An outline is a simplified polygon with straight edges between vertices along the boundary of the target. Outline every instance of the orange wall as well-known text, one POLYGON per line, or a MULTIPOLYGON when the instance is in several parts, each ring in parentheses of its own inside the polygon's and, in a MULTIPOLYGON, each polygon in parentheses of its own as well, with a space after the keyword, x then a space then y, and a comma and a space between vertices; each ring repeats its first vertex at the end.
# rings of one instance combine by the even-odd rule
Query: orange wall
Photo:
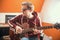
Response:
POLYGON ((0 12, 20 12, 21 10, 21 3, 25 1, 32 2, 33 3, 35 7, 35 11, 40 12, 42 5, 44 1, 45 0, 2 0, 1 3, 1 7, 0 8, 1 8, 0 12))
MULTIPOLYGON (((52 28, 54 29, 50 29, 44 30, 44 33, 49 36, 52 36, 52 39, 55 40, 60 40, 60 31, 57 31, 59 30, 52 28)), ((45 23, 43 21, 42 25, 43 23, 43 26, 51 26, 53 24, 45 23)))
MULTIPOLYGON (((21 3, 24 1, 32 2, 33 3, 35 7, 35 11, 40 12, 43 4, 44 0, 4 0, 0 1, 1 6, 0 4, 0 12, 21 12, 21 3)), ((60 32, 58 30, 54 29, 46 29, 48 30, 44 30, 44 33, 49 36, 52 36, 53 38, 53 40, 60 40, 60 32)), ((43 23, 43 26, 46 26, 53 25, 48 23, 43 23)))

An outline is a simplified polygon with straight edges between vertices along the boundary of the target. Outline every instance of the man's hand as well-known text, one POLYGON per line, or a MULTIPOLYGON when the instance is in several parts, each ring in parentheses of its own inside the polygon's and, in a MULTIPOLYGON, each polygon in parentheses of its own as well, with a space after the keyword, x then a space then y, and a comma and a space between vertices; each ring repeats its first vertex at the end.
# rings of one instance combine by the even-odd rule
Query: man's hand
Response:
POLYGON ((33 28, 34 34, 37 34, 41 32, 40 30, 34 29, 33 28))
POLYGON ((23 29, 21 27, 17 26, 16 27, 16 34, 18 34, 22 33, 23 29))

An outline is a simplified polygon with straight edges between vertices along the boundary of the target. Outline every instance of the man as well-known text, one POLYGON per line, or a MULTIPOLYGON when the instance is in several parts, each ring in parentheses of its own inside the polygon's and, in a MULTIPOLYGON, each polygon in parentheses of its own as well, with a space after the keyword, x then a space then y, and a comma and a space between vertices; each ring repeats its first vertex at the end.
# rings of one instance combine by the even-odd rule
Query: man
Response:
POLYGON ((10 34, 11 40, 37 40, 41 39, 42 40, 42 37, 38 37, 40 36, 40 30, 36 29, 37 27, 41 27, 41 25, 42 27, 41 22, 37 14, 38 13, 34 11, 34 8, 32 4, 28 2, 23 2, 22 5, 22 10, 23 14, 20 15, 15 17, 15 18, 12 19, 8 21, 9 25, 11 26, 10 29, 10 34), (25 33, 24 37, 20 38, 19 39, 19 35, 17 35, 22 33, 24 29, 28 29, 29 28, 36 28, 31 32, 25 33))

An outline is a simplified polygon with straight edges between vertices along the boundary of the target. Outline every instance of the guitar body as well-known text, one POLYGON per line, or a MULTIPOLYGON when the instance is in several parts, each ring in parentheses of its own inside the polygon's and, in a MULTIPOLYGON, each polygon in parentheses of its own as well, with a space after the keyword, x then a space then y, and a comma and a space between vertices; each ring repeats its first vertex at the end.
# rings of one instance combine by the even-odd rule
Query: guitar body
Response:
POLYGON ((20 40, 20 37, 19 39, 18 34, 13 34, 15 33, 11 30, 9 31, 10 33, 9 32, 10 36, 10 39, 13 40, 20 40))
MULTIPOLYGON (((10 30, 9 32, 11 40, 20 40, 19 34, 14 34, 14 31, 10 30)), ((23 29, 28 29, 29 28, 29 24, 27 23, 23 23, 22 26, 23 29)), ((28 37, 28 34, 27 33, 21 36, 22 37, 23 36, 28 37)))
MULTIPOLYGON (((29 28, 29 24, 27 23, 23 23, 22 26, 23 29, 28 29, 29 28)), ((21 35, 21 37, 26 36, 24 37, 28 37, 28 33, 24 33, 26 34, 21 35)))

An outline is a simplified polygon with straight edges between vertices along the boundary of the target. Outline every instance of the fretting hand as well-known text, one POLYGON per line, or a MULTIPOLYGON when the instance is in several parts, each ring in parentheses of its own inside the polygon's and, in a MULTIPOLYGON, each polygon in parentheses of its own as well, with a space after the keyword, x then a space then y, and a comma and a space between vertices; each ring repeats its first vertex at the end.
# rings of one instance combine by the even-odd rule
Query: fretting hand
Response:
POLYGON ((40 30, 34 29, 33 28, 34 34, 37 34, 41 32, 40 30))

